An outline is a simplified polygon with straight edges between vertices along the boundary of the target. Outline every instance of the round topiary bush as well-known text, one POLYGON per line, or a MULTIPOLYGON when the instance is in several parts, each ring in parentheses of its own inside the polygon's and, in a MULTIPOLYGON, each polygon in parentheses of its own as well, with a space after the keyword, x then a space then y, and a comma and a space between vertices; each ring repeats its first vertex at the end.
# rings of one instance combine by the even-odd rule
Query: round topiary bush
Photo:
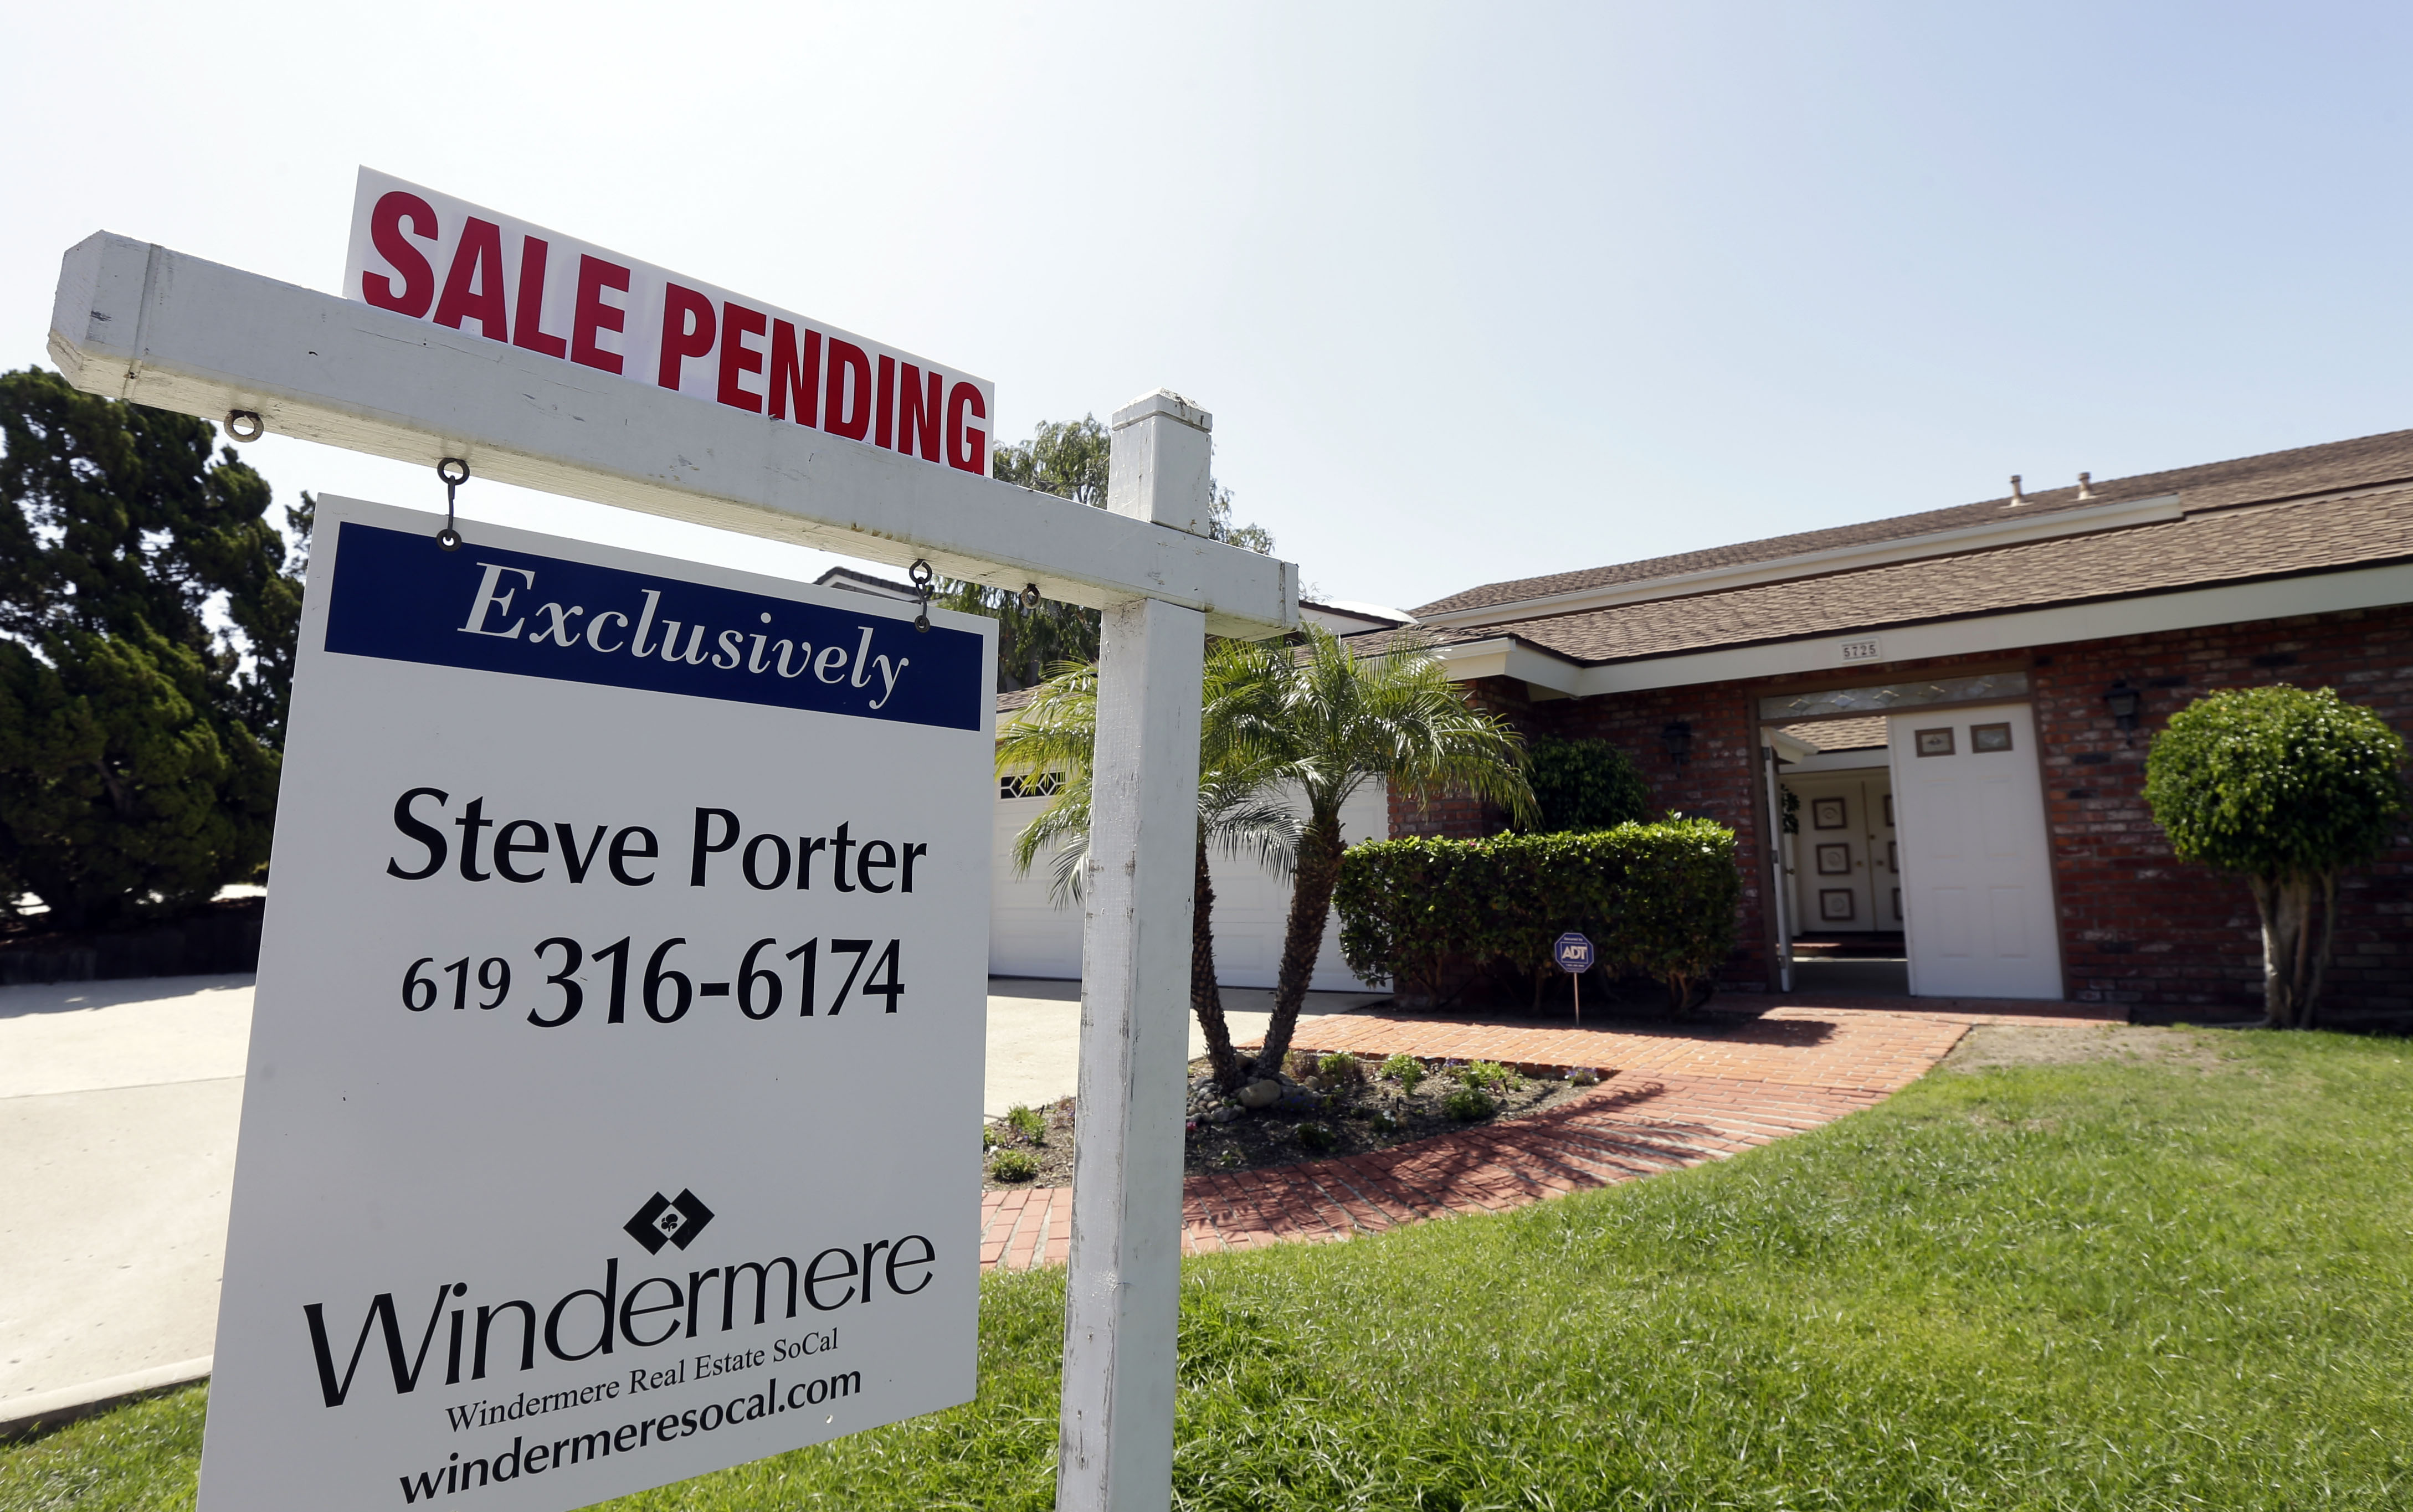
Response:
POLYGON ((2335 690, 2276 686, 2213 693, 2181 711, 2154 741, 2147 761, 2145 800, 2180 859, 2243 876, 2252 890, 2263 923, 2265 1013, 2275 1027, 2309 1027, 2333 942, 2337 874, 2369 861, 2387 846, 2406 806, 2405 741, 2376 711, 2340 699, 2335 690), (2317 891, 2322 917, 2317 943, 2311 921, 2317 891))

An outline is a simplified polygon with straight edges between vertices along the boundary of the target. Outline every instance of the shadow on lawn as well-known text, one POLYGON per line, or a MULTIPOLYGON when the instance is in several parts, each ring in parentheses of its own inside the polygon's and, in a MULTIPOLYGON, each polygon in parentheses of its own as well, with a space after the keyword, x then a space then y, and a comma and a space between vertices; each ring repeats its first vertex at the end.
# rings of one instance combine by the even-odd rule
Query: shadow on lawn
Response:
POLYGON ((1655 1078, 1622 1084, 1612 1082, 1574 1102, 1504 1123, 1488 1123, 1366 1154, 1292 1166, 1284 1173, 1313 1182, 1342 1171, 1359 1174, 1416 1203, 1420 1215, 1466 1209, 1469 1196, 1497 1190, 1501 1207, 1521 1206, 1530 1199, 1530 1186, 1588 1187, 1701 1162, 1722 1134, 1714 1126, 1683 1117, 1651 1117, 1651 1109, 1677 1091, 1655 1078))

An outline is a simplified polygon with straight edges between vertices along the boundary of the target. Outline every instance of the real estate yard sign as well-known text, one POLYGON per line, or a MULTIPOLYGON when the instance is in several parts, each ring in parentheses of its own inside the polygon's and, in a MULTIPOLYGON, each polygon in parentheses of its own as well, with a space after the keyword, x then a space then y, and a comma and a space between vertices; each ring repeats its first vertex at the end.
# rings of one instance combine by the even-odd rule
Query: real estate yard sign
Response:
POLYGON ((917 634, 910 606, 481 526, 458 552, 437 547, 435 516, 323 499, 300 653, 250 1055, 200 1501, 203 1512, 407 1506, 570 1508, 959 1402, 974 1392, 979 1158, 970 1133, 982 1081, 994 625, 943 613, 917 634))

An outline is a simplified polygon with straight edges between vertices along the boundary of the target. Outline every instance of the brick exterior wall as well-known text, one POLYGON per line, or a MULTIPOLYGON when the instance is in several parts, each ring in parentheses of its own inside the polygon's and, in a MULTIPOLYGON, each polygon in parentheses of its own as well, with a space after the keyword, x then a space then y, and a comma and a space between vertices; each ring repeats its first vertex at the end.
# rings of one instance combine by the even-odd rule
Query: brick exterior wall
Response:
POLYGON ((1754 802, 1754 786, 1759 782, 1751 693, 1741 685, 1729 683, 1637 692, 1606 698, 1556 701, 1538 706, 1548 720, 1547 732, 1563 737, 1606 739, 1633 759, 1651 786, 1652 814, 1672 810, 1714 820, 1735 830, 1742 888, 1737 950, 1719 978, 1721 990, 1764 991, 1774 975, 1764 911, 1769 862, 1754 802), (1661 734, 1676 721, 1690 725, 1691 739, 1685 763, 1676 763, 1661 734))
MULTIPOLYGON (((2180 707, 2215 689, 2277 683, 2337 688, 2348 700, 2372 706, 2413 742, 2413 605, 2097 641, 1987 656, 1898 662, 1853 671, 1849 685, 1872 685, 1981 668, 2028 667, 2038 729, 2066 987, 2076 1000, 2123 1007, 2140 1019, 2241 1017, 2260 1009, 2260 936, 2245 884, 2176 861, 2142 802, 2143 763, 2152 737, 2180 707), (2137 732, 2124 737, 2103 704, 2104 691, 2122 678, 2146 694, 2137 732)), ((1765 694, 1845 681, 1836 674, 1820 678, 1710 684, 1578 700, 1534 700, 1512 678, 1473 682, 1469 698, 1531 733, 1607 739, 1632 756, 1652 787, 1652 807, 1710 817, 1736 828, 1744 885, 1738 950, 1720 984, 1726 990, 1765 990, 1772 982, 1754 712, 1765 694), (1663 747, 1661 730, 1678 720, 1692 726, 1691 760, 1680 767, 1663 747)), ((2336 956, 2322 1009, 2327 1023, 2413 1027, 2413 823, 2378 863, 2342 879, 2336 956)), ((1396 791, 1391 796, 1392 833, 1473 836, 1497 832, 1502 817, 1470 799, 1443 795, 1423 806, 1396 791)))
MULTIPOLYGON (((1498 808, 1461 791, 1420 793, 1393 786, 1387 791, 1390 838, 1439 837, 1469 839, 1502 832, 1506 826, 1506 814, 1498 808)), ((1464 685, 1470 705, 1500 716, 1517 728, 1530 732, 1539 729, 1524 683, 1515 678, 1485 678, 1464 685)))
MULTIPOLYGON (((2037 653, 2033 677, 2067 980, 2079 1000, 2130 1006, 2141 1016, 2167 1020, 2208 1008, 2237 1015, 2260 1009, 2261 944, 2256 910, 2245 883, 2177 862, 2142 800, 2144 761, 2151 737, 2182 707, 2212 690, 2279 683, 2336 688, 2343 698, 2371 706, 2413 741, 2413 606, 2084 643, 2037 653), (2134 737, 2124 738, 2101 702, 2104 690, 2122 678, 2147 695, 2134 737)), ((2413 1023, 2413 835, 2401 828, 2394 847, 2376 863, 2341 878, 2335 956, 2321 1011, 2332 1023, 2413 1023)))

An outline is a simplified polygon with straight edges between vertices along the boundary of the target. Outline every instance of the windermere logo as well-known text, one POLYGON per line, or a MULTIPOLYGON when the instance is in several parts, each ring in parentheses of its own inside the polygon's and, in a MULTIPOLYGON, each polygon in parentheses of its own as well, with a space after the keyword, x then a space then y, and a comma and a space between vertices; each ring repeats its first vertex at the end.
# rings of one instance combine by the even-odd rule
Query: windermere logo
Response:
POLYGON ((658 1192, 624 1224, 624 1230, 651 1254, 658 1254, 668 1242, 684 1252, 716 1215, 688 1189, 683 1189, 675 1199, 667 1198, 658 1192))
MULTIPOLYGON (((940 1251, 926 1235, 826 1245, 802 1263, 791 1253, 762 1260, 721 1258, 718 1264, 659 1276, 624 1277, 619 1256, 604 1257, 600 1285, 571 1287, 544 1306, 545 1293, 491 1302, 473 1297, 467 1281, 438 1283, 424 1325, 405 1316, 391 1291, 372 1297, 347 1356, 338 1342, 347 1326, 331 1322, 321 1301, 303 1305, 308 1342, 325 1407, 339 1408, 349 1400, 373 1340, 381 1341, 395 1396, 410 1395, 440 1366, 445 1386, 540 1370, 540 1352, 551 1361, 571 1365, 627 1347, 642 1351, 696 1339, 708 1327, 724 1334, 785 1319, 886 1305, 882 1297, 910 1298, 929 1289, 940 1251)), ((653 1252, 691 1241, 714 1215, 685 1190, 675 1202, 655 1194, 623 1228, 653 1252)), ((671 1384, 650 1368, 631 1371, 631 1390, 671 1384)))

